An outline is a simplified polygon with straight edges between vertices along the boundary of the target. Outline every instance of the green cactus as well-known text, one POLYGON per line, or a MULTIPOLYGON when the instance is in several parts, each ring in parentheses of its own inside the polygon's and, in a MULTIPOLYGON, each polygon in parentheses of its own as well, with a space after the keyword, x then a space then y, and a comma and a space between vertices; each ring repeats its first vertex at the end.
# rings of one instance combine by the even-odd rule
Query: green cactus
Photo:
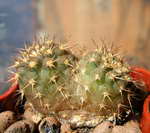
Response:
POLYGON ((54 42, 47 39, 42 39, 44 40, 37 41, 20 51, 20 55, 16 60, 15 64, 12 66, 16 68, 15 80, 18 81, 22 95, 26 94, 25 95, 28 101, 32 103, 36 109, 45 114, 49 113, 50 112, 56 112, 59 110, 67 109, 71 107, 70 106, 67 101, 69 97, 69 92, 66 87, 67 86, 69 87, 68 83, 69 81, 70 83, 73 72, 73 66, 74 66, 77 59, 71 53, 66 50, 67 45, 63 45, 54 43, 54 42), (62 108, 62 104, 64 105, 62 108))
POLYGON ((90 112, 99 115, 108 117, 117 114, 119 117, 124 112, 131 111, 133 108, 133 99, 136 98, 136 87, 131 88, 127 86, 129 82, 136 86, 136 84, 130 77, 130 69, 128 65, 123 60, 120 56, 112 53, 110 49, 103 47, 99 49, 85 55, 78 61, 76 57, 66 50, 66 45, 57 44, 47 39, 42 40, 33 42, 31 45, 20 51, 20 54, 17 58, 13 67, 15 67, 16 71, 14 78, 19 83, 20 89, 20 93, 26 96, 27 100, 40 112, 44 114, 55 113, 67 110, 80 110, 90 112))
POLYGON ((83 105, 83 109, 84 109, 91 112, 96 112, 100 115, 109 117, 115 114, 121 115, 124 111, 131 111, 132 109, 132 102, 131 104, 132 99, 135 95, 134 90, 129 89, 131 88, 126 88, 127 84, 132 81, 132 80, 129 75, 130 71, 129 65, 125 63, 122 58, 118 55, 113 54, 111 50, 105 47, 101 47, 103 48, 96 50, 93 52, 89 53, 82 57, 80 61, 78 63, 76 71, 75 79, 78 85, 79 92, 84 92, 84 96, 80 96, 80 100, 83 105))

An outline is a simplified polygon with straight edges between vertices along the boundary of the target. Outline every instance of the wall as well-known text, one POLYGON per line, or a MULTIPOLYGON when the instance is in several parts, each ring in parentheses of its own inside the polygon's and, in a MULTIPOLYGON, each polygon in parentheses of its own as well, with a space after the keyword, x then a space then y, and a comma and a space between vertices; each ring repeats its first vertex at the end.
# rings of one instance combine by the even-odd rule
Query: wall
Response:
POLYGON ((39 20, 42 30, 50 32, 51 37, 55 36, 59 40, 72 40, 73 43, 79 43, 85 45, 91 49, 93 45, 91 40, 93 39, 99 42, 104 39, 117 45, 121 45, 121 49, 128 55, 132 57, 136 54, 136 58, 140 64, 146 64, 146 66, 150 68, 149 65, 150 65, 149 61, 150 55, 149 53, 150 47, 149 43, 150 41, 149 37, 150 33, 150 0, 39 0, 38 12, 39 20))

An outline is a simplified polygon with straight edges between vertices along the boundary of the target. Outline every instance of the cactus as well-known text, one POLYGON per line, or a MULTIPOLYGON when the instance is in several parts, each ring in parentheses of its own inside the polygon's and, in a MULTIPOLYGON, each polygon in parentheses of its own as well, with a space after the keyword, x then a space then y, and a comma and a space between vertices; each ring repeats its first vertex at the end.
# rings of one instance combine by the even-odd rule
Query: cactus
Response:
MULTIPOLYGON (((47 39, 43 39, 38 41, 33 42, 30 46, 26 46, 23 50, 20 51, 20 56, 18 56, 13 67, 15 67, 16 71, 14 78, 19 83, 21 96, 25 95, 27 99, 38 111, 44 113, 42 114, 56 113, 67 110, 80 110, 93 113, 97 115, 100 115, 108 118, 109 117, 116 114, 120 117, 125 112, 129 112, 133 111, 134 107, 134 101, 141 101, 141 99, 137 99, 141 93, 139 93, 140 88, 138 87, 136 82, 130 76, 130 68, 127 63, 124 62, 122 57, 114 53, 109 49, 107 47, 103 47, 96 50, 85 55, 79 60, 67 50, 66 45, 57 44, 47 39)), ((142 98, 145 96, 143 94, 142 98)))
POLYGON ((144 95, 139 98, 141 99, 137 99, 141 93, 139 92, 141 91, 137 84, 130 76, 130 72, 131 72, 130 68, 128 64, 124 62, 123 58, 119 55, 113 53, 112 50, 104 46, 101 47, 103 48, 98 49, 83 56, 78 63, 76 70, 76 72, 75 79, 78 85, 77 90, 80 94, 84 92, 84 95, 80 96, 80 100, 82 104, 84 109, 91 112, 96 112, 100 115, 108 117, 116 114, 118 118, 124 117, 122 115, 126 112, 133 112, 135 108, 134 107, 134 101, 137 100, 141 101, 144 96, 144 95), (130 87, 133 85, 135 87, 130 87))
POLYGON ((69 95, 66 87, 68 83, 69 81, 70 83, 73 72, 73 66, 75 65, 76 57, 66 50, 67 49, 67 45, 63 45, 54 43, 52 40, 49 40, 45 38, 44 38, 40 40, 37 40, 32 44, 28 46, 24 47, 26 48, 22 50, 21 49, 20 54, 16 60, 14 65, 11 67, 15 67, 16 71, 14 78, 19 83, 20 89, 20 93, 23 95, 21 96, 25 95, 28 101, 32 103, 36 109, 45 114, 47 114, 50 112, 66 109, 70 107, 70 103, 69 105, 67 101, 69 95), (61 105, 63 104, 64 106, 61 105))

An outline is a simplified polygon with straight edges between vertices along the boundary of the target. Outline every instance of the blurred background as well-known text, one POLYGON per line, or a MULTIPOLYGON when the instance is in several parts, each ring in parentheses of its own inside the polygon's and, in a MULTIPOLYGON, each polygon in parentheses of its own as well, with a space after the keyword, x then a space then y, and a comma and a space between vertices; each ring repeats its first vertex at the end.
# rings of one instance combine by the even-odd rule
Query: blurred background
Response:
POLYGON ((150 69, 150 6, 150 0, 0 0, 0 82, 2 83, 6 80, 8 73, 7 67, 13 62, 14 57, 18 50, 18 48, 23 48, 26 41, 31 41, 37 34, 41 34, 43 32, 48 32, 51 38, 56 38, 56 40, 64 42, 69 40, 74 45, 81 45, 85 46, 89 49, 94 49, 92 39, 99 44, 103 40, 114 43, 114 45, 119 46, 121 50, 125 54, 126 58, 130 64, 142 66, 146 68, 150 69))

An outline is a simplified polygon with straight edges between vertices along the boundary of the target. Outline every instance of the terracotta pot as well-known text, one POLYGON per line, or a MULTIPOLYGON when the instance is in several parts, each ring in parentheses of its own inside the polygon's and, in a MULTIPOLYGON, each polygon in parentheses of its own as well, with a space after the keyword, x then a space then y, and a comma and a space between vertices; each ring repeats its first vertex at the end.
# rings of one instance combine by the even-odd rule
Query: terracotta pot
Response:
POLYGON ((4 89, 0 89, 0 101, 1 101, 7 98, 8 96, 9 98, 9 94, 10 95, 16 91, 19 87, 19 85, 17 84, 13 84, 10 88, 4 89))
MULTIPOLYGON (((149 94, 150 90, 150 71, 147 70, 139 67, 132 67, 131 70, 132 70, 130 74, 130 75, 135 81, 143 83, 145 91, 147 91, 149 94)), ((150 94, 145 100, 144 102, 142 116, 140 121, 140 125, 142 132, 143 133, 149 133, 150 131, 150 94)))
POLYGON ((137 67, 133 67, 132 66, 130 75, 133 79, 134 80, 140 83, 144 83, 143 84, 145 87, 145 91, 150 92, 150 71, 147 70, 143 68, 137 67))
POLYGON ((142 131, 142 133, 149 133, 150 131, 150 94, 146 99, 144 103, 142 117, 140 122, 140 126, 142 131))
POLYGON ((20 89, 19 88, 19 85, 17 84, 13 84, 12 86, 4 90, 5 89, 0 89, 0 112, 7 110, 11 110, 15 111, 16 109, 16 105, 18 96, 16 92, 16 90, 20 89))

